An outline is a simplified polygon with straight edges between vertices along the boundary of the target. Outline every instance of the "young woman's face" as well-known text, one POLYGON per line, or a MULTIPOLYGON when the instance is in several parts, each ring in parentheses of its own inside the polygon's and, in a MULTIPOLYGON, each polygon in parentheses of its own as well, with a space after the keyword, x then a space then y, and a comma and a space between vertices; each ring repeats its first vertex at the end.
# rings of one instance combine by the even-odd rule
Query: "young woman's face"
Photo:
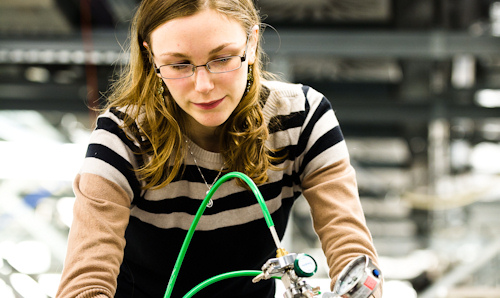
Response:
MULTIPOLYGON (((228 18, 213 10, 208 9, 191 16, 174 19, 167 22, 157 28, 152 32, 151 39, 154 62, 157 67, 170 64, 189 63, 196 65, 203 65, 212 60, 236 55, 243 56, 247 39, 247 34, 240 23, 228 18)), ((190 125, 214 128, 224 123, 235 109, 243 96, 246 86, 248 64, 253 64, 255 60, 255 42, 249 42, 247 50, 247 59, 239 69, 224 73, 211 73, 204 67, 197 67, 194 74, 190 77, 179 79, 163 79, 174 100, 189 116, 190 125)))

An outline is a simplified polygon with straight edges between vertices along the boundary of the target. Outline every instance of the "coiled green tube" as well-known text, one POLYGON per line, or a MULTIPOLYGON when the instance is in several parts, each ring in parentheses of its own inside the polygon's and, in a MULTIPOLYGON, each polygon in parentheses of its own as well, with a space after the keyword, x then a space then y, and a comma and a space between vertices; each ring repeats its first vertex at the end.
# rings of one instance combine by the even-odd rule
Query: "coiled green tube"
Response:
MULTIPOLYGON (((239 178, 245 182, 249 186, 256 198, 263 212, 266 223, 269 228, 274 227, 274 223, 260 191, 253 181, 246 175, 240 172, 231 172, 221 177, 212 187, 201 204, 189 229, 183 243, 172 272, 165 293, 164 298, 170 298, 174 286, 184 258, 196 227, 202 215, 206 208, 206 206, 215 192, 221 184, 232 178, 239 178)), ((228 278, 233 276, 229 276, 228 278)))
MULTIPOLYGON (((188 293, 183 296, 183 298, 189 298, 193 296, 198 292, 204 288, 216 282, 227 279, 235 277, 252 276, 256 276, 262 273, 262 271, 254 270, 242 270, 240 271, 236 271, 224 273, 213 277, 208 279, 191 289, 188 293)), ((275 279, 280 279, 280 277, 273 277, 275 276, 271 277, 275 279)))

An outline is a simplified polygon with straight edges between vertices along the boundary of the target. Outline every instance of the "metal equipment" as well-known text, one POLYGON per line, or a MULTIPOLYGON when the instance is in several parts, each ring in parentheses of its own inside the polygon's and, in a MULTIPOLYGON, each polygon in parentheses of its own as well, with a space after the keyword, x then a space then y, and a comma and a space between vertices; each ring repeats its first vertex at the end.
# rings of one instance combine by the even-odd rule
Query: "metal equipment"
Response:
POLYGON ((347 298, 367 298, 373 293, 380 283, 382 279, 380 269, 376 267, 368 256, 363 255, 351 261, 343 270, 340 274, 332 292, 323 294, 322 298, 332 298, 336 297, 347 298))
MULTIPOLYGON (((274 277, 280 277, 285 287, 284 298, 312 298, 321 294, 319 287, 311 287, 303 278, 313 276, 317 269, 317 263, 311 256, 304 254, 289 253, 277 258, 269 259, 262 267, 262 273, 256 276, 252 281, 255 283, 263 279, 268 279, 274 277)), ((380 269, 376 267, 368 256, 362 255, 349 263, 341 272, 335 285, 333 292, 327 292, 323 293, 322 298, 367 298, 373 293, 380 283, 382 279, 380 269)))

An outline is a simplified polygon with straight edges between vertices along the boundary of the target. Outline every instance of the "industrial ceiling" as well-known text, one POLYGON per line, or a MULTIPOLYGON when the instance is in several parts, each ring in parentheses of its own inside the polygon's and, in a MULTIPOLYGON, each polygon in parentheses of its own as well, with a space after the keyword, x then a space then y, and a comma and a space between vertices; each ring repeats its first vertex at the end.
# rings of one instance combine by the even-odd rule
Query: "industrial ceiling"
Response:
MULTIPOLYGON (((440 102, 451 117, 460 117, 471 113, 475 118, 496 116, 497 110, 485 109, 472 104, 478 89, 499 87, 500 41, 493 29, 497 17, 493 8, 495 1, 477 0, 310 0, 256 0, 266 25, 264 47, 270 58, 269 69, 281 73, 287 79, 317 86, 344 112, 339 117, 353 123, 418 121, 425 122, 434 116, 436 102, 440 102), (409 113, 405 118, 398 110, 409 113)), ((0 4, 0 109, 26 109, 84 111, 106 90, 113 73, 121 63, 127 63, 127 57, 123 50, 127 40, 127 27, 139 0, 2 0, 0 4)))

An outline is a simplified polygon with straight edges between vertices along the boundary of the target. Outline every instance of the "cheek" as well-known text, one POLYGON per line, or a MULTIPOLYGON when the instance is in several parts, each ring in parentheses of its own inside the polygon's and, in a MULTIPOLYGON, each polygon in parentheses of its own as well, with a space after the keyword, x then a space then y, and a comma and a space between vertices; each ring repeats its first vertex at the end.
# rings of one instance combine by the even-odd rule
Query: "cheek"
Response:
POLYGON ((242 96, 246 88, 247 78, 247 71, 246 66, 241 66, 243 67, 236 71, 232 77, 231 82, 235 92, 239 93, 240 96, 242 96))
POLYGON ((188 90, 188 87, 187 80, 164 80, 166 86, 168 90, 176 102, 178 101, 178 98, 182 98, 182 94, 188 90))

